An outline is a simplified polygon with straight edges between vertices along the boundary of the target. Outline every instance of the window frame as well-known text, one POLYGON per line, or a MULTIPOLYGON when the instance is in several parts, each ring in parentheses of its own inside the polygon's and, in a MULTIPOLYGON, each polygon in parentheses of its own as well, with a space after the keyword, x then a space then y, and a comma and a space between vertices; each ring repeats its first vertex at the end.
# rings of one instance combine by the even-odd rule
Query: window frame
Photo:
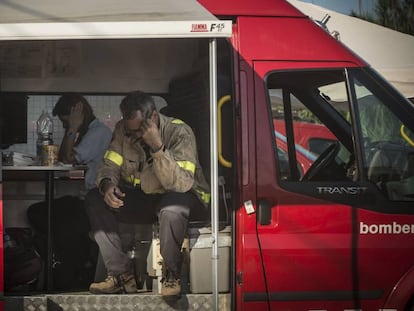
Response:
MULTIPOLYGON (((371 183, 367 181, 366 176, 362 175, 358 176, 358 180, 317 182, 313 181, 302 182, 299 180, 283 180, 280 178, 279 161, 277 153, 278 147, 275 134, 273 129, 272 137, 272 141, 278 175, 276 177, 281 188, 301 194, 309 195, 323 199, 326 198, 335 202, 348 204, 378 211, 393 213, 407 213, 407 205, 412 205, 412 201, 391 201, 378 189, 371 183), (346 196, 339 194, 333 194, 327 195, 319 193, 317 189, 324 186, 336 186, 349 189, 357 189, 358 195, 346 196), (399 208, 395 208, 391 211, 389 207, 389 203, 399 208)), ((369 83, 365 86, 374 94, 386 98, 393 105, 392 110, 403 122, 409 118, 406 114, 410 109, 414 111, 412 103, 405 99, 386 83, 382 83, 380 77, 377 76, 375 72, 369 69, 328 68, 324 69, 319 69, 296 70, 277 70, 271 71, 265 76, 264 83, 269 114, 269 122, 271 122, 271 128, 274 129, 269 88, 269 80, 273 74, 303 74, 304 71, 314 73, 332 71, 343 72, 352 123, 348 123, 344 118, 342 121, 335 117, 335 122, 346 123, 348 124, 349 132, 341 135, 351 135, 351 143, 357 159, 357 168, 358 172, 362 172, 363 163, 361 163, 363 150, 361 143, 362 138, 357 106, 357 100, 354 85, 354 79, 356 78, 363 83, 369 83), (364 77, 362 82, 360 76, 364 77)), ((328 111, 335 108, 323 108, 329 117, 328 111)), ((414 209, 410 212, 414 213, 414 209)))

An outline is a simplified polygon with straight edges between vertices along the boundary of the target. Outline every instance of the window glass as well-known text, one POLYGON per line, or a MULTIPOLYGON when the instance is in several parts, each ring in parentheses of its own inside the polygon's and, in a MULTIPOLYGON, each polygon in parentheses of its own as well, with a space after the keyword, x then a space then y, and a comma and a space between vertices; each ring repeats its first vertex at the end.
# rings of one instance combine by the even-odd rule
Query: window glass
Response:
POLYGON ((324 138, 310 138, 308 143, 309 145, 309 150, 313 153, 319 155, 331 144, 335 142, 335 140, 324 138))
POLYGON ((294 181, 325 180, 347 180, 347 166, 350 159, 350 152, 346 149, 352 147, 352 141, 349 134, 350 126, 346 119, 349 115, 349 112, 343 73, 336 71, 329 71, 324 74, 317 72, 300 72, 280 73, 270 76, 268 80, 269 94, 271 105, 275 138, 278 151, 279 168, 284 171, 282 180, 294 181), (342 140, 348 138, 347 148, 340 140, 337 133, 342 133, 342 140), (340 119, 342 128, 333 122, 336 119, 340 119))
POLYGON ((414 145, 412 140, 413 134, 401 121, 387 105, 383 99, 372 92, 357 79, 354 84, 361 130, 363 141, 363 155, 364 171, 369 181, 373 183, 391 200, 414 200, 414 145))
POLYGON ((389 91, 385 92, 385 88, 380 81, 361 70, 351 70, 347 72, 340 70, 327 70, 323 71, 306 71, 276 72, 268 75, 267 82, 276 149, 275 156, 278 163, 280 181, 296 181, 304 183, 313 181, 340 182, 369 182, 386 198, 395 201, 414 201, 414 133, 400 120, 405 118, 398 95, 391 97, 389 91), (348 101, 348 88, 350 94, 355 94, 355 99, 348 101), (345 78, 349 75, 349 81, 345 78))

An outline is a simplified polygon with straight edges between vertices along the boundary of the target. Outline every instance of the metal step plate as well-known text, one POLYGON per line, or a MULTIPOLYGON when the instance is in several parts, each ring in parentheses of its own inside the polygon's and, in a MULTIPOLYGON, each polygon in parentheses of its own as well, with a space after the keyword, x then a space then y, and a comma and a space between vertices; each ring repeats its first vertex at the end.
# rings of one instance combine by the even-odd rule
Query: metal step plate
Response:
MULTIPOLYGON (((211 294, 187 294, 177 298, 172 298, 164 299, 161 295, 148 293, 137 294, 107 295, 95 295, 87 293, 78 293, 66 294, 49 294, 34 296, 4 296, 4 311, 19 311, 96 311, 111 311, 115 310, 124 311, 135 311, 140 310, 144 311, 185 310, 194 310, 201 311, 214 310, 214 303, 211 294)), ((230 310, 231 299, 230 294, 219 294, 219 310, 230 310)))

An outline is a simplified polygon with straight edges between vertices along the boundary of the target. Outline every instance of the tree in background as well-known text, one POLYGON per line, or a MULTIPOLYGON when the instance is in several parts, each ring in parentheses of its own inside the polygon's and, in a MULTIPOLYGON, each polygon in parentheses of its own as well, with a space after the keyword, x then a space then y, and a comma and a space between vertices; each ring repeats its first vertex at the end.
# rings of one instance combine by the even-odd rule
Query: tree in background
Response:
POLYGON ((351 16, 357 17, 398 31, 412 35, 414 35, 414 0, 377 0, 375 6, 375 15, 366 13, 352 11, 351 16))

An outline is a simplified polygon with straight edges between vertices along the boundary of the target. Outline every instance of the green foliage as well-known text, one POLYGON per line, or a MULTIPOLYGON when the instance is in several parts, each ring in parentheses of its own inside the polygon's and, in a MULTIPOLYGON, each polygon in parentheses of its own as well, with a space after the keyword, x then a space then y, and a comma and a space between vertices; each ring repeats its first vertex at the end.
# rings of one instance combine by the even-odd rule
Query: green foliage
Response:
POLYGON ((414 35, 414 0, 376 0, 375 11, 375 16, 369 13, 359 14, 353 11, 351 13, 352 16, 356 17, 381 25, 391 29, 395 30, 412 35, 414 35))

